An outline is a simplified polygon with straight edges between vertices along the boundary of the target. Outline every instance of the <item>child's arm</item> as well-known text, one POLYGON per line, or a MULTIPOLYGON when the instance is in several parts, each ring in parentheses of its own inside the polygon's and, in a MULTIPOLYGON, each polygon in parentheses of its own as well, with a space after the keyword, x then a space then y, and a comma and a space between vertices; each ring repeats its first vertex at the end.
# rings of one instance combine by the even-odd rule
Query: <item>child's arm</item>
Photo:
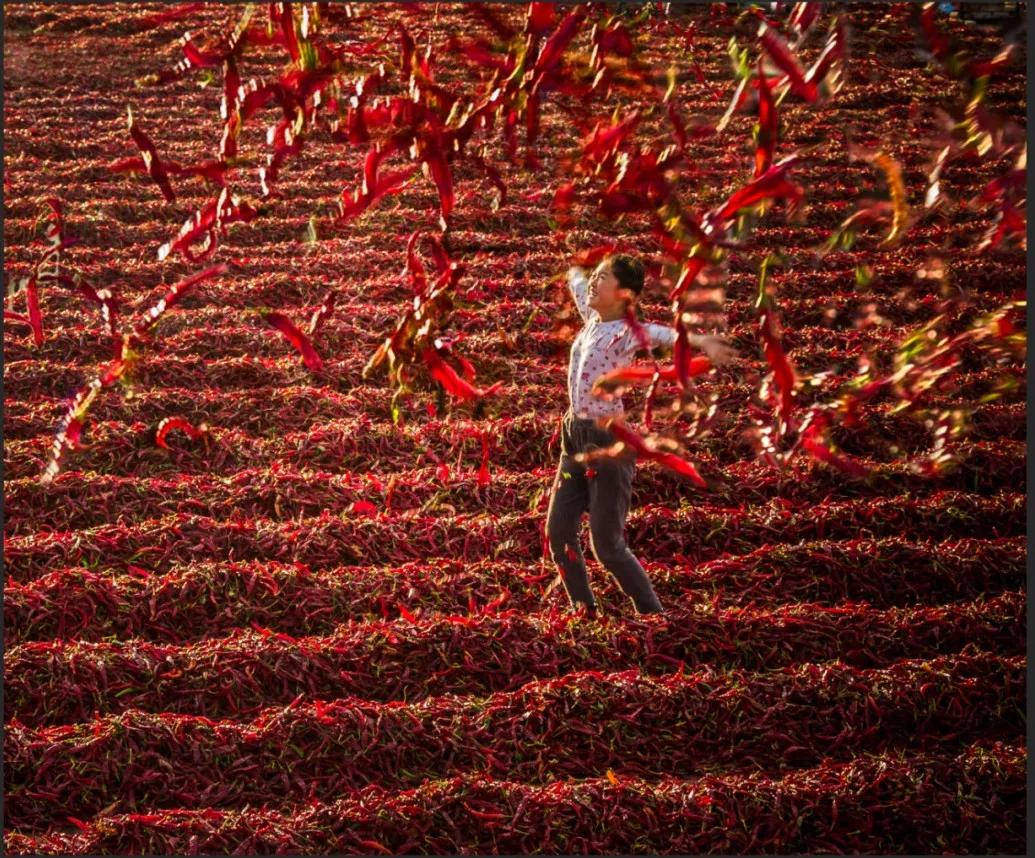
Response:
POLYGON ((588 321, 591 310, 589 306, 588 292, 589 284, 584 272, 579 266, 573 266, 568 269, 567 276, 568 287, 578 310, 583 319, 588 321))
MULTIPOLYGON (((714 365, 723 365, 739 354, 729 346, 723 338, 712 335, 700 335, 692 333, 687 333, 688 342, 691 347, 704 352, 714 365)), ((649 336, 652 348, 672 349, 678 336, 674 327, 649 323, 644 325, 649 336)))
POLYGON ((673 327, 651 323, 648 323, 643 326, 646 330, 652 349, 659 348, 665 350, 673 348, 676 338, 676 332, 673 327))

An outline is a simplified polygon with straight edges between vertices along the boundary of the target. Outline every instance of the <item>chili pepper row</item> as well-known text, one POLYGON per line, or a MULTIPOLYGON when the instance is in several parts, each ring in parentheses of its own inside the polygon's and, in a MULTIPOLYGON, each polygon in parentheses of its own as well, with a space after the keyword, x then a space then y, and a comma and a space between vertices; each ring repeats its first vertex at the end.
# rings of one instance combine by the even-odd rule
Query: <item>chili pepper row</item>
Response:
POLYGON ((653 852, 660 854, 845 852, 933 854, 940 851, 1020 854, 1024 851, 1026 812, 1026 751, 1020 736, 1010 743, 977 741, 958 753, 891 751, 789 772, 777 779, 761 774, 707 774, 693 780, 646 780, 616 775, 536 786, 472 773, 435 781, 397 794, 372 785, 357 795, 288 812, 271 809, 158 811, 151 813, 105 814, 38 835, 4 830, 7 854, 273 854, 278 852, 358 854, 383 853, 458 854, 468 850, 486 854, 653 852))
MULTIPOLYGON (((241 310, 269 305, 268 297, 276 293, 275 304, 291 315, 309 316, 316 308, 307 299, 297 303, 286 302, 279 292, 285 287, 281 277, 261 276, 234 284, 228 299, 234 303, 186 308, 180 315, 163 324, 165 352, 174 357, 190 357, 197 353, 205 334, 210 335, 214 344, 212 359, 232 357, 238 354, 269 353, 270 341, 260 336, 263 329, 242 323, 241 310), (255 290, 265 280, 264 291, 255 290)), ((341 353, 364 352, 377 345, 378 333, 391 325, 394 315, 391 305, 406 300, 408 292, 393 277, 389 287, 351 277, 350 283, 365 300, 350 302, 348 317, 330 317, 321 328, 321 340, 329 352, 341 353)), ((91 328, 92 317, 85 315, 80 301, 65 297, 65 309, 57 308, 50 315, 58 329, 52 336, 42 357, 52 359, 55 352, 77 361, 96 359, 97 339, 91 351, 89 335, 101 332, 91 328)), ((537 320, 533 313, 541 313, 538 326, 548 328, 549 317, 541 304, 525 295, 507 296, 500 288, 500 280, 482 280, 492 286, 492 295, 517 318, 537 320)), ((486 337, 491 330, 479 315, 459 314, 455 331, 474 340, 486 337)), ((541 344, 550 336, 546 330, 514 331, 515 342, 521 342, 524 351, 549 353, 541 344)), ((525 264, 541 269, 545 279, 553 275, 548 266, 556 266, 556 258, 544 253, 526 258, 525 264)), ((397 261, 397 249, 394 254, 384 254, 383 265, 386 269, 397 261)), ((27 358, 28 354, 11 344, 11 359, 27 358)), ((308 294, 315 288, 301 280, 308 294)))
MULTIPOLYGON (((257 387, 239 389, 218 384, 200 390, 187 387, 143 388, 128 401, 109 400, 100 404, 91 412, 96 420, 130 422, 152 419, 152 415, 173 413, 195 422, 207 422, 214 425, 232 425, 255 433, 268 432, 279 426, 282 432, 306 430, 322 422, 342 419, 342 415, 362 413, 377 421, 391 421, 391 399, 380 386, 363 385, 343 391, 328 386, 316 387, 302 382, 270 387, 266 382, 257 387)), ((10 402, 11 439, 51 433, 54 413, 60 410, 61 401, 56 396, 52 398, 10 402)), ((507 385, 508 393, 515 397, 497 416, 514 418, 543 407, 547 398, 545 386, 528 389, 507 385)), ((428 413, 427 404, 433 404, 434 397, 424 391, 400 396, 399 402, 414 409, 405 421, 418 423, 434 416, 428 413)), ((209 365, 213 374, 228 370, 235 372, 244 364, 251 366, 256 377, 270 381, 271 369, 251 357, 209 365)), ((68 386, 63 379, 58 389, 65 390, 81 379, 79 368, 69 365, 68 386)), ((47 382, 33 382, 36 389, 47 382)), ((184 373, 194 368, 186 365, 184 373)), ((288 369, 295 376, 295 367, 288 369)))
POLYGON ((931 657, 972 646, 1013 655, 1024 651, 1024 591, 1014 591, 946 605, 877 609, 865 604, 847 603, 832 607, 805 603, 775 608, 738 607, 709 610, 707 605, 676 606, 663 620, 587 621, 555 608, 535 615, 508 609, 492 615, 415 618, 394 622, 372 621, 340 625, 332 635, 297 638, 259 626, 185 646, 158 645, 136 640, 97 643, 62 641, 19 644, 5 654, 6 715, 33 726, 82 720, 95 710, 113 713, 131 708, 175 712, 203 712, 213 717, 249 717, 265 706, 288 703, 302 693, 326 698, 348 693, 377 700, 411 700, 444 693, 488 693, 515 689, 534 677, 553 676, 620 663, 651 673, 670 672, 681 663, 691 666, 715 663, 755 670, 836 658, 864 668, 903 658, 931 657))
MULTIPOLYGON (((195 376, 203 380, 209 389, 221 389, 243 403, 255 388, 299 387, 319 382, 321 386, 345 394, 357 391, 362 395, 371 384, 362 378, 363 362, 347 362, 328 352, 324 370, 318 373, 308 370, 293 356, 269 356, 246 354, 214 360, 201 354, 142 361, 134 369, 132 384, 141 391, 161 391, 182 386, 184 378, 195 376)), ((81 384, 86 368, 80 363, 51 360, 43 362, 21 360, 7 365, 11 378, 10 396, 27 403, 36 395, 60 397, 81 384)), ((547 395, 547 384, 554 393, 563 382, 564 368, 560 363, 543 360, 516 361, 514 355, 509 352, 500 357, 497 367, 490 367, 487 376, 513 387, 541 406, 547 395)), ((810 353, 817 363, 827 357, 826 369, 835 361, 850 363, 853 370, 857 355, 840 349, 835 352, 810 353)), ((501 351, 502 334, 496 333, 485 351, 495 355, 501 351)), ((113 406, 107 408, 113 419, 128 419, 127 413, 113 406)), ((743 392, 736 400, 745 399, 752 391, 740 380, 737 387, 743 392)), ((427 397, 432 388, 421 383, 419 395, 427 397)), ((713 386, 721 381, 717 378, 708 380, 710 390, 722 390, 713 386)), ((385 402, 390 401, 383 388, 376 386, 385 402)), ((105 351, 95 352, 91 364, 105 351)), ((411 417, 417 420, 422 408, 411 417)), ((831 388, 837 379, 830 379, 831 388)))
MULTIPOLYGON (((810 337, 810 328, 838 332, 852 341, 855 323, 876 308, 887 331, 923 323, 939 311, 943 298, 935 294, 917 295, 906 301, 900 299, 901 280, 910 283, 918 260, 909 256, 892 265, 881 266, 881 275, 867 285, 866 291, 840 291, 841 275, 829 271, 795 273, 793 295, 780 301, 784 323, 800 337, 810 337)), ((316 308, 311 282, 270 273, 278 261, 272 254, 267 269, 245 277, 238 274, 218 306, 195 306, 167 322, 165 341, 171 354, 187 351, 201 329, 210 330, 216 341, 228 346, 234 331, 240 333, 240 310, 273 304, 308 317, 316 308)), ((390 306, 408 297, 398 281, 382 274, 396 262, 397 247, 378 248, 380 236, 375 232, 365 235, 364 247, 351 249, 364 254, 370 264, 381 263, 382 270, 350 272, 349 280, 364 300, 351 303, 349 319, 331 319, 327 324, 329 352, 357 347, 391 324, 390 306), (359 341, 345 342, 349 330, 359 341)), ((518 281, 494 277, 491 263, 474 255, 468 271, 470 297, 495 300, 516 318, 531 319, 535 329, 514 334, 523 351, 541 351, 536 344, 548 335, 549 318, 518 281)), ((48 343, 48 353, 62 349, 61 343, 84 323, 84 309, 76 296, 62 293, 54 297, 47 315, 57 333, 48 343)), ((994 310, 1009 293, 989 287, 1009 282, 1005 279, 967 283, 967 277, 959 286, 976 290, 968 306, 969 312, 994 310)), ((544 282, 555 274, 556 256, 547 251, 529 253, 521 259, 527 273, 544 282)), ((727 321, 733 332, 751 315, 748 299, 734 292, 727 299, 727 321)), ((458 317, 457 330, 476 337, 484 333, 485 325, 458 317)), ((142 297, 148 289, 131 289, 131 280, 119 290, 124 301, 142 297)), ((11 358, 28 353, 12 342, 11 358)), ((318 262, 325 281, 330 281, 326 267, 318 262)), ((980 191, 981 183, 973 183, 974 191, 980 191)))
MULTIPOLYGON (((157 387, 167 382, 175 359, 189 359, 201 352, 214 361, 246 355, 263 355, 272 358, 284 353, 259 324, 242 324, 241 310, 237 309, 229 319, 219 317, 206 323, 205 312, 188 329, 162 336, 163 351, 160 359, 148 361, 140 374, 157 387)), ((788 351, 804 347, 822 352, 834 348, 862 349, 868 351, 892 349, 902 336, 902 330, 881 326, 835 329, 828 326, 799 324, 786 332, 784 338, 788 351)), ((367 322, 351 313, 348 320, 330 320, 320 329, 319 342, 328 355, 337 355, 335 373, 351 377, 365 362, 364 355, 377 346, 371 335, 386 326, 373 319, 367 322)), ((78 366, 98 359, 98 345, 106 340, 103 329, 92 330, 77 319, 70 319, 71 326, 50 333, 45 351, 35 357, 53 360, 59 355, 78 366)), ((479 369, 488 376, 497 376, 510 370, 512 361, 506 354, 488 352, 488 348, 497 346, 500 338, 496 326, 488 324, 483 316, 479 315, 465 324, 459 317, 454 329, 472 349, 481 354, 479 369)), ((556 347, 556 337, 546 327, 545 317, 536 330, 508 332, 516 348, 532 359, 549 357, 556 347)), ((727 334, 733 341, 743 345, 752 345, 757 321, 743 312, 730 319, 727 334)), ((11 360, 28 359, 29 355, 13 343, 8 354, 11 360)), ((787 319, 788 327, 795 324, 795 319, 787 319)), ((526 309, 522 317, 528 317, 531 311, 526 309)))
MULTIPOLYGON (((259 305, 274 305, 309 316, 316 308, 313 282, 329 286, 345 277, 357 288, 349 319, 362 336, 389 327, 393 316, 391 306, 413 295, 395 276, 386 275, 398 262, 397 231, 395 227, 365 229, 361 238, 334 240, 334 250, 312 251, 307 261, 316 269, 311 278, 290 278, 292 255, 266 230, 276 230, 277 220, 271 218, 263 229, 262 238, 267 247, 263 265, 249 265, 249 259, 242 259, 231 289, 217 306, 196 306, 178 320, 170 320, 168 330, 172 334, 193 326, 192 321, 215 329, 239 321, 231 311, 259 305), (351 263, 343 263, 343 257, 352 256, 351 263)), ((495 298, 524 319, 537 306, 513 279, 499 277, 507 272, 498 263, 508 255, 504 252, 482 253, 480 248, 499 237, 479 230, 461 228, 451 232, 454 246, 470 248, 466 295, 495 298)), ((549 250, 527 250, 519 256, 526 271, 545 280, 556 274, 556 256, 549 250)), ((54 316, 56 327, 67 328, 83 322, 82 306, 67 295, 55 296, 54 316)), ((120 293, 127 300, 140 299, 147 291, 146 283, 129 278, 120 293)), ((96 200, 110 216, 117 217, 118 206, 110 201, 96 200)), ((534 180, 515 175, 515 188, 534 180)), ((296 218, 284 218, 279 225, 290 229, 296 218)), ((112 252, 113 262, 120 259, 119 247, 112 252)), ((30 225, 36 213, 21 222, 30 225)), ((139 228, 151 230, 152 225, 140 223, 139 228)))
MULTIPOLYGON (((91 411, 93 420, 129 423, 151 419, 156 414, 175 414, 194 422, 205 422, 217 426, 231 426, 254 434, 303 431, 340 419, 342 414, 362 413, 377 421, 392 421, 392 403, 380 387, 362 386, 343 392, 298 384, 274 387, 262 385, 252 388, 230 390, 215 386, 200 391, 188 388, 144 388, 128 401, 112 398, 102 401, 91 411)), ((957 409, 967 414, 967 437, 975 440, 1024 438, 1026 402, 966 400, 957 396, 940 395, 931 406, 957 409)), ((839 431, 838 442, 843 436, 865 445, 871 437, 878 449, 885 449, 890 440, 905 448, 930 444, 930 430, 914 417, 901 413, 890 413, 894 403, 865 403, 858 408, 859 428, 839 431)), ((25 439, 52 434, 54 414, 61 411, 62 401, 50 398, 10 402, 5 415, 5 438, 25 439)), ((721 425, 725 437, 719 434, 714 443, 737 447, 736 435, 747 425, 740 415, 751 393, 746 385, 717 378, 707 380, 707 392, 723 410, 721 425)), ((493 419, 512 419, 531 413, 549 414, 556 410, 555 386, 542 383, 530 388, 507 384, 507 397, 493 407, 493 419)), ((435 417, 429 393, 416 392, 399 398, 412 412, 404 420, 410 424, 426 424, 435 417)), ((81 369, 69 365, 68 379, 58 385, 63 392, 79 382, 81 369)), ((270 368, 249 358, 257 377, 269 382, 270 368)), ((216 375, 221 367, 209 364, 205 373, 216 375)), ((35 390, 49 382, 35 378, 32 383, 35 390)))
MULTIPOLYGON (((212 391, 218 388, 243 410, 250 397, 266 392, 273 396, 301 396, 306 389, 313 398, 327 397, 344 405, 353 397, 373 405, 384 398, 384 387, 330 373, 320 378, 320 386, 314 385, 312 374, 301 370, 298 362, 247 355, 209 360, 200 355, 165 359, 162 364, 145 364, 136 378, 146 381, 140 393, 155 402, 155 407, 173 408, 186 389, 200 395, 210 407, 216 406, 212 391), (182 379, 201 370, 203 360, 206 388, 181 387, 182 379), (158 383, 150 376, 152 370, 163 372, 164 378, 158 383)), ((7 369, 10 379, 8 398, 26 409, 50 406, 42 397, 58 397, 81 383, 83 368, 77 364, 48 360, 8 362, 7 369)), ((531 401, 542 407, 554 381, 563 383, 565 367, 561 364, 539 361, 520 367, 511 357, 515 378, 503 378, 531 401), (535 367, 539 377, 529 377, 527 385, 521 374, 529 374, 535 367)), ((722 401, 747 399, 752 394, 751 385, 725 368, 718 368, 708 379, 709 388, 722 401)), ((823 387, 832 389, 851 380, 851 372, 830 375, 823 387)), ((113 410, 111 416, 129 419, 137 404, 131 400, 124 403, 124 410, 113 410)), ((418 392, 401 394, 400 399, 427 398, 427 393, 418 392)), ((1003 373, 1012 372, 1017 380, 1021 378, 1020 369, 1004 367, 1003 373)), ((407 419, 422 419, 421 410, 416 409, 407 419)), ((370 416, 391 416, 383 407, 370 416)), ((958 375, 957 380, 964 383, 975 373, 958 375)))
POLYGON ((639 673, 573 673, 555 680, 535 680, 514 691, 480 699, 447 695, 401 706, 348 698, 267 709, 253 722, 213 721, 206 717, 130 711, 70 726, 8 730, 4 752, 7 826, 21 830, 44 829, 69 817, 89 818, 102 810, 224 808, 335 797, 371 784, 394 790, 470 771, 496 773, 529 784, 602 775, 607 768, 627 776, 689 778, 708 772, 761 771, 774 778, 787 771, 884 751, 953 750, 973 740, 1009 740, 1024 734, 1026 658, 977 653, 902 661, 884 669, 861 670, 835 662, 795 666, 768 672, 702 670, 653 678, 639 673))
MULTIPOLYGON (((315 569, 346 565, 389 563, 436 557, 524 559, 540 547, 541 512, 436 516, 403 513, 368 516, 349 510, 333 516, 324 510, 320 516, 286 521, 276 518, 232 516, 226 520, 180 512, 132 525, 106 524, 88 530, 41 533, 5 540, 5 562, 8 578, 24 582, 35 580, 57 565, 127 567, 130 563, 161 573, 177 562, 201 561, 216 556, 304 563, 315 569), (400 526, 409 530, 409 541, 396 539, 400 526)), ((878 538, 915 530, 931 540, 971 536, 1007 537, 1025 533, 1025 493, 1004 491, 989 497, 945 490, 920 499, 908 494, 874 499, 822 502, 811 507, 778 499, 745 509, 711 504, 678 508, 648 503, 628 516, 626 537, 631 545, 649 546, 647 557, 667 557, 677 553, 694 564, 728 554, 742 554, 768 543, 795 543, 803 540, 878 538)))
MULTIPOLYGON (((85 470, 106 470, 116 461, 144 471, 143 476, 179 465, 197 470, 255 467, 282 459, 295 467, 374 469, 375 457, 385 467, 401 471, 457 451, 477 432, 464 421, 433 419, 400 427, 373 423, 369 417, 352 420, 330 419, 308 429, 266 438, 255 436, 252 431, 261 426, 267 433, 272 419, 253 416, 240 422, 227 417, 225 425, 212 425, 206 443, 185 444, 175 454, 178 461, 171 461, 172 453, 155 449, 151 432, 153 423, 92 422, 89 431, 92 444, 77 454, 77 465, 85 470), (298 450, 284 449, 291 443, 309 453, 309 444, 321 445, 306 463, 298 450), (328 450, 325 445, 334 438, 342 441, 328 450), (356 424, 365 428, 361 436, 355 432, 356 424)), ((908 456, 923 456, 933 446, 932 428, 906 416, 887 417, 872 411, 861 431, 835 433, 860 455, 909 462, 908 456)), ((532 420, 529 413, 491 419, 501 439, 495 460, 501 467, 526 470, 537 467, 549 451, 556 425, 553 421, 532 420)), ((977 427, 970 441, 949 440, 948 447, 956 461, 965 461, 971 450, 990 448, 986 445, 1017 449, 1025 427, 1023 406, 1005 409, 996 404, 978 408, 972 416, 977 427)), ((748 419, 719 418, 718 426, 723 433, 689 442, 698 456, 711 453, 722 466, 752 457, 752 446, 744 434, 748 419)), ((10 474, 15 478, 32 475, 39 455, 52 444, 50 437, 40 435, 30 440, 14 439, 8 445, 10 474)), ((175 416, 188 419, 206 410, 188 407, 175 416)), ((317 421, 319 406, 307 406, 317 421)), ((326 399, 323 410, 334 410, 326 399)))
MULTIPOLYGON (((176 644, 224 635, 253 622, 293 636, 328 634, 343 620, 398 617, 403 606, 414 616, 477 614, 502 608, 533 612, 541 608, 546 585, 557 576, 554 567, 536 570, 523 561, 438 559, 387 566, 343 567, 314 571, 303 565, 268 561, 222 563, 209 560, 173 566, 159 577, 138 566, 126 572, 70 567, 55 569, 25 586, 9 580, 4 597, 5 645, 60 638, 94 641, 115 637, 176 644)), ((765 545, 746 555, 720 558, 697 565, 644 561, 658 597, 666 604, 685 601, 744 606, 773 606, 800 601, 833 606, 844 600, 865 601, 877 607, 944 603, 1020 588, 1024 584, 1027 552, 1025 535, 1003 538, 912 542, 902 537, 845 541, 825 540, 795 545, 765 545)), ((598 602, 623 611, 628 600, 607 574, 594 582, 598 602)), ((551 599, 563 601, 559 587, 551 599)))
MULTIPOLYGON (((235 425, 211 426, 208 441, 187 445, 175 456, 154 446, 153 427, 164 414, 149 422, 91 421, 86 432, 87 445, 75 453, 74 466, 78 470, 137 474, 143 477, 171 471, 223 472, 250 467, 270 467, 276 461, 287 467, 384 471, 409 469, 419 465, 418 457, 429 449, 437 456, 475 437, 477 432, 486 431, 498 440, 492 462, 507 470, 530 470, 549 460, 550 440, 557 428, 559 416, 548 419, 531 411, 520 415, 478 421, 440 418, 398 427, 365 416, 318 423, 305 430, 276 433, 268 429, 258 436, 235 425)), ((48 434, 28 439, 15 439, 4 444, 8 479, 38 476, 54 442, 48 434)), ((750 442, 736 431, 748 424, 739 417, 721 438, 709 437, 690 442, 690 450, 712 454, 723 466, 752 456, 750 442)), ((889 450, 895 436, 876 437, 864 455, 885 460, 896 457, 889 450)), ((1019 433, 1015 417, 1007 417, 1011 436, 1019 433)), ((1019 448, 1021 441, 1003 442, 1019 448)), ((930 440, 920 449, 917 453, 930 447, 930 440)))
MULTIPOLYGON (((108 519, 106 510, 118 507, 123 524, 135 524, 176 512, 196 511, 217 518, 233 515, 293 519, 313 517, 326 509, 374 514, 412 511, 472 514, 485 509, 503 513, 546 508, 556 467, 494 473, 488 485, 479 485, 476 470, 482 456, 465 441, 458 441, 453 454, 441 457, 429 448, 416 455, 422 467, 397 471, 384 480, 371 473, 304 470, 278 464, 269 468, 247 467, 228 475, 171 473, 167 476, 129 476, 68 471, 46 487, 32 477, 10 479, 4 484, 8 511, 4 529, 7 537, 28 536, 35 532, 87 529, 103 525, 108 519)), ((727 505, 765 504, 777 497, 796 503, 872 498, 890 492, 911 492, 917 499, 947 489, 986 493, 1025 485, 1024 460, 1012 442, 963 442, 953 448, 956 465, 935 480, 914 472, 911 463, 862 460, 873 469, 868 480, 847 481, 836 471, 802 458, 782 472, 752 458, 726 466, 704 452, 695 456, 696 466, 710 481, 702 501, 727 505)), ((633 497, 675 506, 689 499, 685 480, 661 468, 639 466, 633 497)))

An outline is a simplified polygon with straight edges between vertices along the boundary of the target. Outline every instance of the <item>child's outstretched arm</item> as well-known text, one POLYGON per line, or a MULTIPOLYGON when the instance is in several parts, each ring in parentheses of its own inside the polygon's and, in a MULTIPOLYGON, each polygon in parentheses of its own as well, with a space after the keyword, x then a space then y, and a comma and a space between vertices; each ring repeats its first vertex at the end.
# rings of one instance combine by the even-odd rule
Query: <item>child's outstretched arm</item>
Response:
POLYGON ((643 325, 647 333, 652 349, 659 348, 666 350, 672 349, 676 340, 676 332, 673 327, 651 323, 647 323, 643 325))
MULTIPOLYGON (((719 366, 728 362, 739 354, 730 347, 722 337, 711 335, 701 335, 688 333, 689 345, 704 352, 714 366, 719 366)), ((644 325, 653 348, 660 347, 667 350, 673 349, 676 339, 676 330, 670 326, 649 323, 644 325)))
POLYGON ((569 290, 580 314, 584 320, 588 321, 591 313, 588 296, 589 282, 582 268, 577 266, 573 266, 568 269, 567 280, 569 290))

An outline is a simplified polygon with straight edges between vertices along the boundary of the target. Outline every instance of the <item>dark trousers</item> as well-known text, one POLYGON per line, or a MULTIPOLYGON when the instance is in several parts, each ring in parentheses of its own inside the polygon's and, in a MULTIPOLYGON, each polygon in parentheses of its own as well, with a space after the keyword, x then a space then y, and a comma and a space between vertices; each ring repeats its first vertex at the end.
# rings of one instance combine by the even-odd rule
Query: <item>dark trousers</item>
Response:
POLYGON ((625 521, 629 508, 636 457, 627 450, 621 459, 600 459, 586 463, 575 462, 574 454, 611 446, 616 440, 611 432, 597 426, 593 420, 576 418, 570 408, 561 422, 561 455, 547 516, 547 536, 553 561, 558 567, 571 603, 595 608, 596 604, 590 587, 580 542, 581 519, 584 512, 589 511, 591 544, 595 557, 617 580, 623 592, 632 599, 638 613, 660 612, 662 608, 645 571, 627 546, 624 535, 625 521))

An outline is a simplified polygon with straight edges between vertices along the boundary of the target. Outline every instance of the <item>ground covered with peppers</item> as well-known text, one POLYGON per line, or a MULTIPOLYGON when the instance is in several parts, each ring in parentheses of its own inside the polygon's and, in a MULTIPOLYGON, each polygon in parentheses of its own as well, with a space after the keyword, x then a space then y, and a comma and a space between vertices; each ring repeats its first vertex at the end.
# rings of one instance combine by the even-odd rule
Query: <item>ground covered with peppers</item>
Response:
MULTIPOLYGON (((931 426, 876 400, 859 403, 858 421, 838 427, 837 447, 866 477, 846 475, 829 450, 776 467, 751 444, 746 406, 773 357, 760 346, 755 302, 761 256, 773 250, 785 356, 815 383, 797 395, 801 405, 853 374, 863 355, 888 362, 906 337, 940 310, 960 324, 1003 305, 1025 288, 1025 251, 1012 240, 974 251, 995 222, 987 210, 966 205, 1010 166, 982 152, 945 163, 932 184, 940 108, 953 84, 891 4, 848 15, 852 49, 837 96, 818 104, 782 101, 778 155, 821 144, 798 173, 808 207, 803 218, 768 210, 755 226, 751 251, 729 256, 721 269, 725 331, 745 362, 698 377, 719 415, 684 451, 706 488, 648 458, 638 466, 626 536, 668 610, 643 619, 587 550, 600 617, 572 615, 543 545, 543 523, 556 468, 571 314, 561 274, 576 251, 616 239, 651 256, 654 238, 636 212, 615 222, 588 216, 558 230, 551 185, 530 165, 507 164, 507 201, 488 207, 495 183, 465 163, 457 166, 447 252, 465 265, 449 332, 492 394, 457 403, 418 379, 404 394, 364 367, 411 300, 406 241, 415 228, 434 232, 445 196, 437 170, 374 203, 363 198, 363 147, 340 141, 289 153, 261 216, 229 228, 211 262, 228 264, 162 316, 160 346, 135 365, 131 388, 96 400, 80 437, 43 481, 70 396, 109 364, 113 313, 141 312, 200 266, 167 244, 209 196, 199 177, 173 173, 177 201, 166 201, 157 175, 109 168, 139 151, 126 125, 126 103, 170 163, 209 159, 222 87, 211 72, 135 89, 134 81, 177 65, 183 30, 227 32, 240 14, 212 4, 55 7, 5 4, 5 281, 36 265, 52 197, 74 242, 61 253, 93 286, 53 282, 23 316, 5 312, 4 843, 8 854, 506 853, 1023 853, 1026 821, 1025 361, 965 346, 951 378, 926 393, 933 408, 967 410, 967 431, 938 438, 937 467, 916 467, 932 444, 931 426), (885 146, 917 211, 935 184, 946 213, 912 223, 903 241, 883 247, 879 231, 823 247, 861 199, 889 196, 875 162, 850 157, 846 131, 854 142, 885 146), (345 202, 371 209, 333 227, 311 219, 346 188, 345 202), (284 322, 312 317, 311 343, 284 322), (945 311, 946 290, 968 296, 945 311)), ((689 118, 683 196, 703 209, 723 201, 755 156, 751 116, 741 111, 715 132, 735 88, 727 44, 758 29, 719 4, 669 16, 659 6, 637 37, 649 65, 679 70, 676 102, 689 118)), ((525 6, 487 17, 446 2, 412 10, 333 3, 321 26, 370 50, 356 60, 353 78, 399 59, 397 21, 424 47, 458 36, 487 39, 524 24, 525 6)), ((1024 54, 990 78, 984 108, 1023 124, 1024 54)), ((551 170, 574 144, 566 113, 546 99, 539 114, 539 171, 551 170)), ((997 33, 941 18, 937 26, 980 58, 997 54, 997 33)), ((671 318, 662 290, 649 283, 643 304, 651 322, 671 318)), ((281 61, 259 51, 248 73, 276 77, 281 61)), ((462 81, 466 66, 442 62, 436 81, 462 81)), ((537 25, 547 34, 564 14, 537 7, 537 25)), ((601 119, 638 104, 619 94, 601 119)), ((254 171, 237 192, 258 197, 254 171)))

